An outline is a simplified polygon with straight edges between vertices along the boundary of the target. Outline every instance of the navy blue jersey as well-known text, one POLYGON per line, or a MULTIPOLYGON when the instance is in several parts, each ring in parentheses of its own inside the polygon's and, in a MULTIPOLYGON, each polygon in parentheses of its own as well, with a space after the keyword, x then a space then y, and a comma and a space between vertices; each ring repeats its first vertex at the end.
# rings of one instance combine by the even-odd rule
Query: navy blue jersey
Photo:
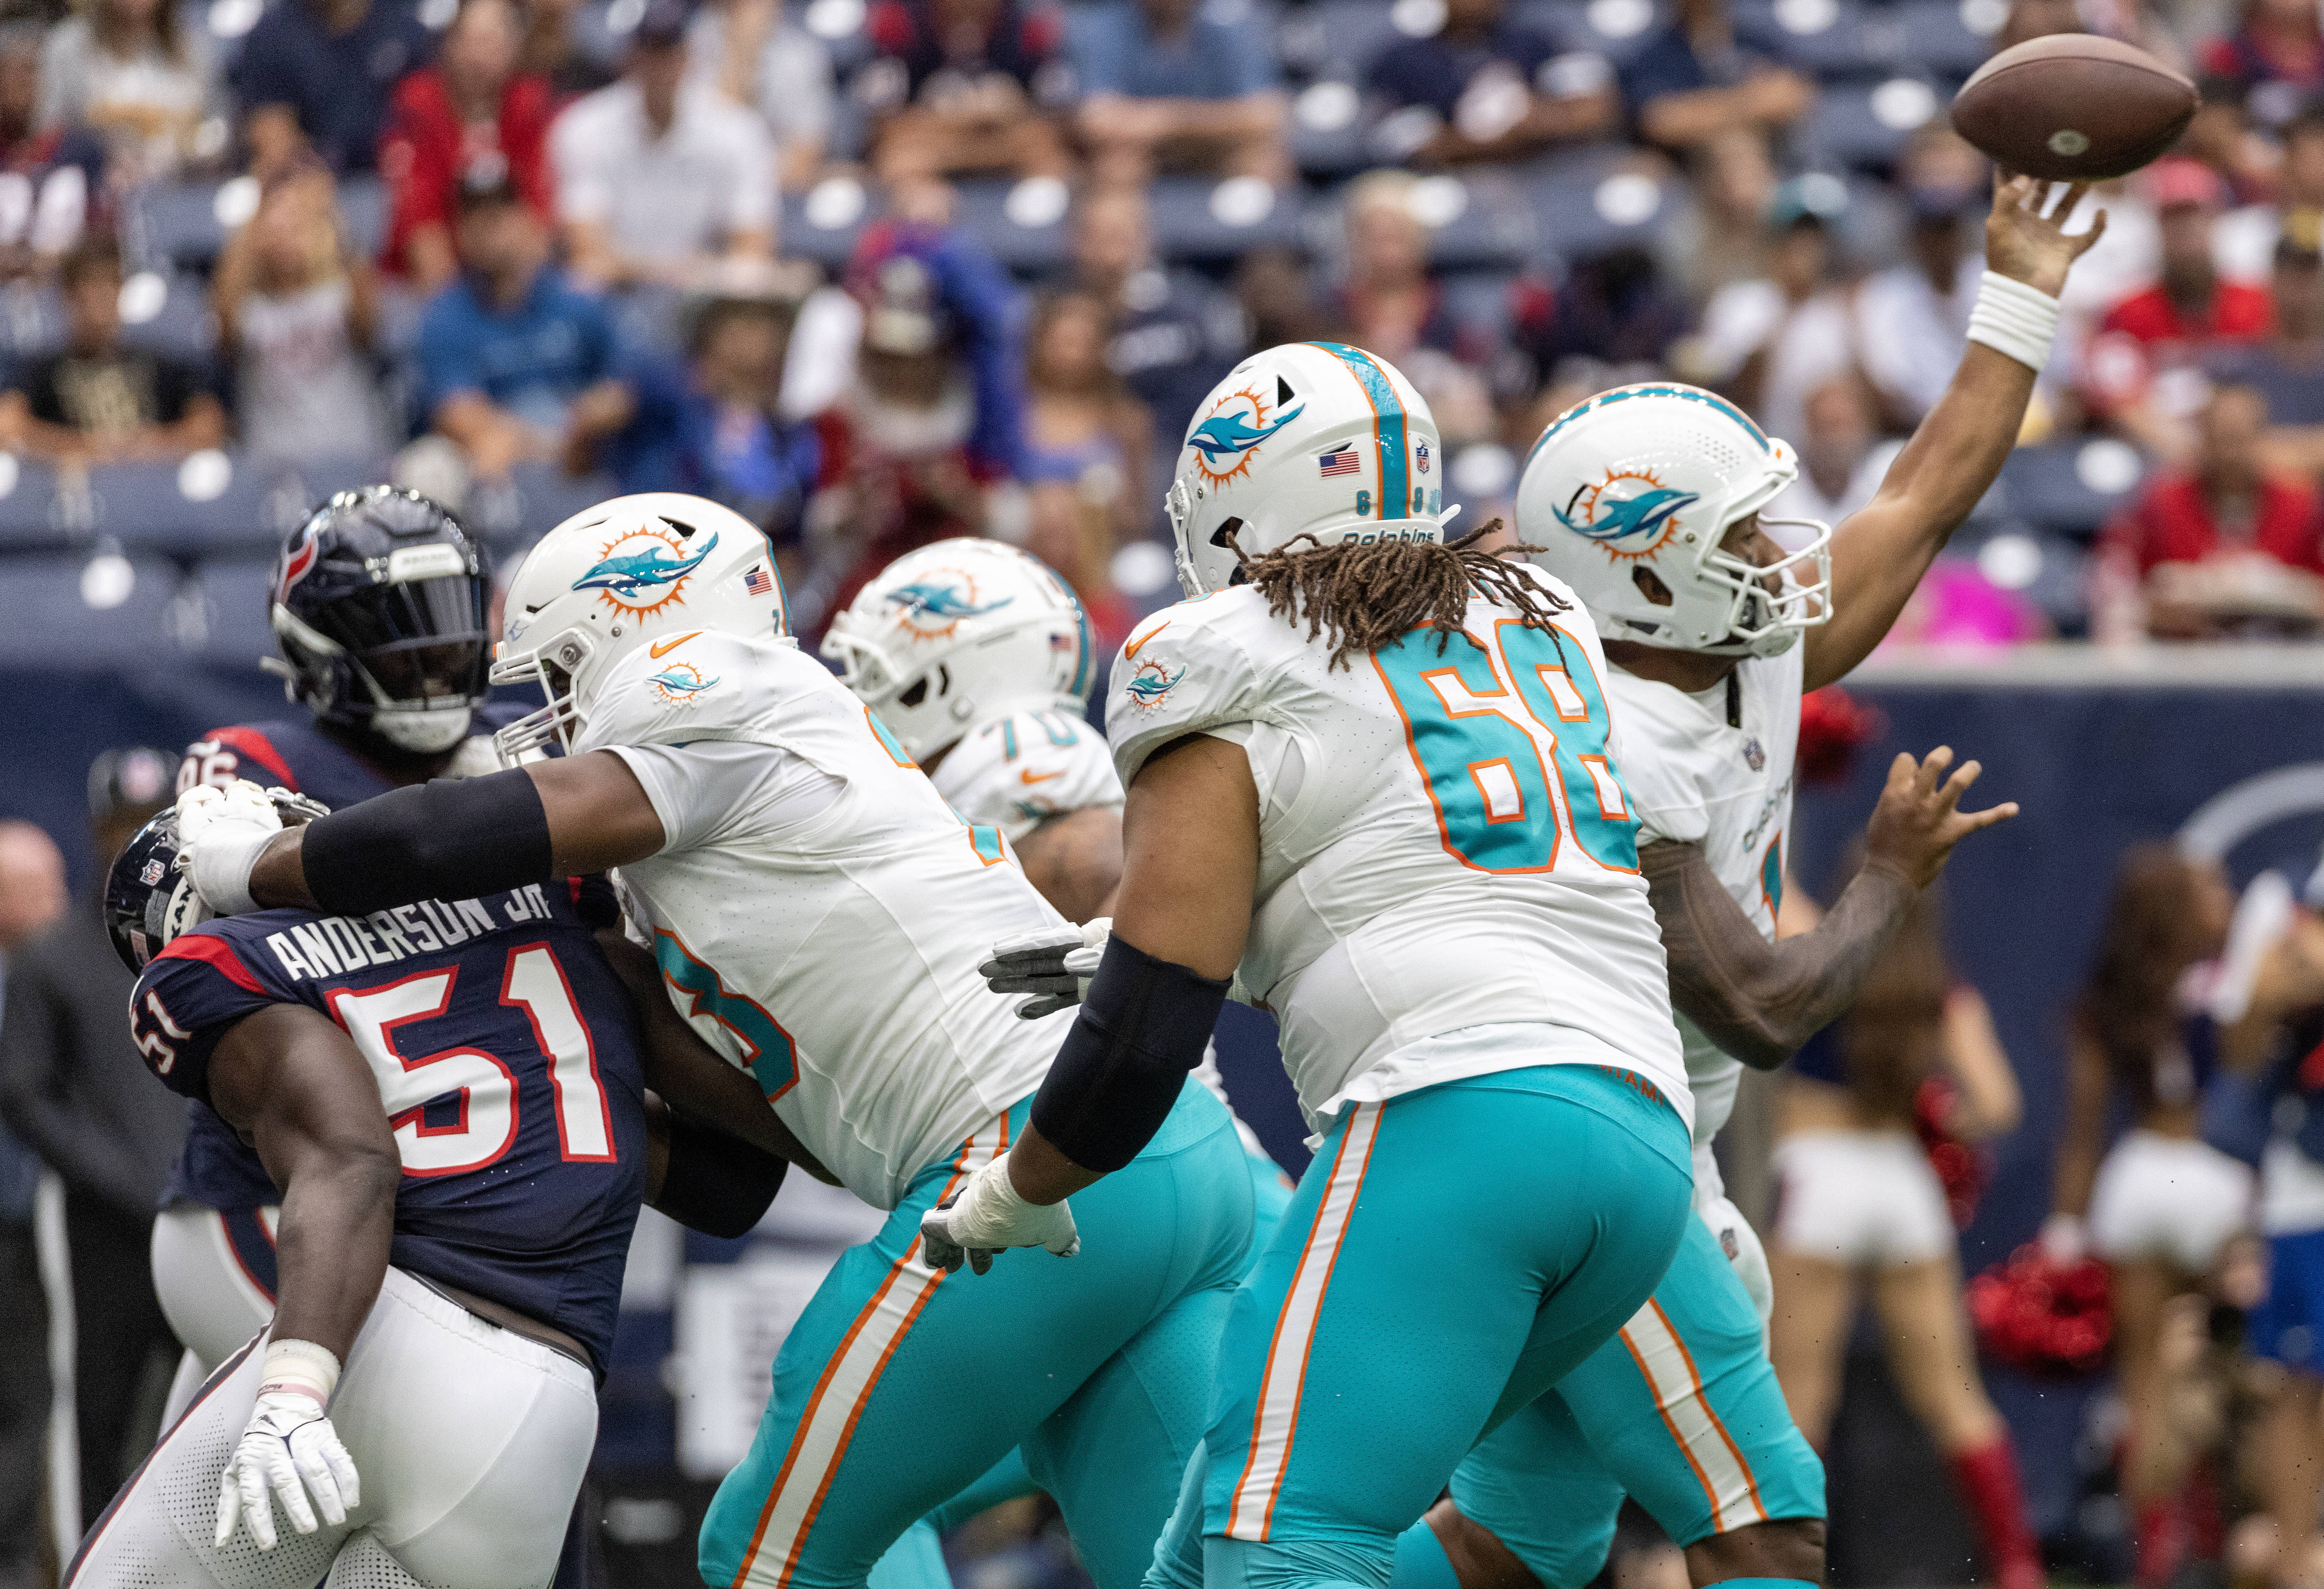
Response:
POLYGON ((606 1363, 630 1235, 643 1193, 645 1128, 638 1021, 622 985, 595 942, 590 921, 605 922, 612 901, 603 885, 540 884, 478 900, 421 903, 354 919, 279 910, 209 921, 176 939, 149 964, 132 995, 132 1030, 151 1069, 175 1092, 207 1104, 209 1059, 219 1039, 243 1018, 272 1003, 302 1003, 328 1016, 349 1033, 375 1074, 402 1160, 391 1261, 401 1269, 479 1294, 574 1335, 606 1363))
MULTIPOLYGON (((267 788, 279 785, 338 810, 398 787, 395 779, 306 718, 300 718, 213 729, 188 748, 177 781, 179 792, 202 783, 221 787, 243 777, 267 788)), ((186 1140, 161 1196, 162 1206, 189 1203, 224 1211, 243 1210, 276 1202, 280 1196, 256 1156, 204 1103, 189 1105, 186 1140)), ((490 702, 476 711, 473 727, 486 734, 528 709, 512 703, 490 702)), ((253 1276, 271 1295, 274 1285, 271 1250, 251 1255, 260 1261, 253 1276)))

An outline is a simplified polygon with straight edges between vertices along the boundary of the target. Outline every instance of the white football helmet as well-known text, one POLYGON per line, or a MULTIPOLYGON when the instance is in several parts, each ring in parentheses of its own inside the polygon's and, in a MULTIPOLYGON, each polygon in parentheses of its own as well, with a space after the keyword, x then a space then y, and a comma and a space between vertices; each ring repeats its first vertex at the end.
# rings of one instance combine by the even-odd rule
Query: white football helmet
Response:
POLYGON ((645 643, 706 629, 764 640, 787 637, 787 611, 770 544, 761 531, 732 510, 699 497, 678 494, 644 494, 614 498, 575 515, 548 533, 524 558, 506 592, 503 636, 489 677, 493 685, 539 681, 549 704, 498 731, 493 741, 506 764, 558 741, 569 749, 612 663, 645 643))
POLYGON ((1532 559, 1571 587, 1592 614, 1601 636, 1707 653, 1771 656, 1789 649, 1803 629, 1829 621, 1831 527, 1816 521, 1760 518, 1788 555, 1764 568, 1723 549, 1720 540, 1736 522, 1757 512, 1798 476, 1798 458, 1788 443, 1767 436, 1735 405, 1710 392, 1674 382, 1625 386, 1591 397, 1556 419, 1535 443, 1518 485, 1515 513, 1520 540, 1543 549, 1532 559))
POLYGON ((1057 708, 1079 716, 1085 707, 1096 671, 1090 624, 1078 599, 1062 578, 1037 559, 997 540, 963 537, 933 543, 898 559, 862 588, 849 606, 834 616, 821 649, 825 658, 841 666, 844 682, 873 710, 915 758, 924 758, 953 744, 976 724, 1014 710, 1057 708))
POLYGON ((1428 404, 1406 377, 1385 360, 1340 343, 1283 344, 1248 357, 1213 390, 1188 430, 1167 497, 1180 586, 1190 599, 1233 584, 1240 564, 1224 540, 1230 527, 1245 554, 1271 551, 1306 533, 1323 544, 1385 540, 1442 541, 1442 446, 1428 404))

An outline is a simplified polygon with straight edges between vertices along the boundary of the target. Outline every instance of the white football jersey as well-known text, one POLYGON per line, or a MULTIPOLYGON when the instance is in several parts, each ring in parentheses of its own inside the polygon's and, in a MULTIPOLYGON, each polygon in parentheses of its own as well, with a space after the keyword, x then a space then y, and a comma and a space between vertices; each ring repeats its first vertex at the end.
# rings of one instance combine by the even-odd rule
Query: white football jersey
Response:
MULTIPOLYGON (((1776 657, 1743 660, 1733 675, 1739 726, 1729 722, 1728 683, 1694 695, 1611 667, 1606 682, 1622 733, 1621 771, 1640 825, 1639 844, 1659 840, 1700 844, 1715 875, 1761 932, 1773 940, 1784 881, 1784 845, 1792 813, 1803 677, 1803 647, 1795 646, 1776 657)), ((1676 1016, 1695 1102, 1694 1141, 1707 1146, 1731 1113, 1742 1067, 1682 1012, 1676 1016)))
POLYGON ((1692 1118, 1659 933, 1636 863, 1634 830, 1600 683, 1606 669, 1593 626, 1560 583, 1527 566, 1512 565, 1572 605, 1553 633, 1529 629, 1480 597, 1471 605, 1467 640, 1415 636, 1333 670, 1328 652, 1245 586, 1165 609, 1134 632, 1115 664, 1106 720, 1124 786, 1153 750, 1192 732, 1243 744, 1261 798, 1261 850, 1252 933, 1237 976, 1238 994, 1277 1014, 1284 1060, 1312 1125, 1351 1102, 1373 1101, 1466 1076, 1541 1064, 1585 1063, 1631 1069, 1662 1089, 1683 1119, 1692 1118), (1466 1029, 1514 1024, 1547 1030, 1547 1043, 1432 1045, 1427 1040, 1466 1029))
POLYGON ((889 733, 821 664, 789 643, 705 632, 641 650, 615 665, 574 750, 612 749, 637 773, 669 837, 662 852, 621 870, 676 1007, 712 1048, 754 1075, 776 1113, 852 1193, 877 1208, 892 1208, 917 1171, 1038 1087, 1071 1016, 1022 1022, 975 972, 996 938, 1062 923, 1020 873, 999 833, 956 817, 889 733))
POLYGON ((955 743, 929 775, 940 795, 967 821, 996 827, 1013 842, 1020 840, 1048 818, 1089 808, 1120 808, 1124 798, 1104 736, 1084 720, 1056 708, 1016 712, 979 725, 955 743))

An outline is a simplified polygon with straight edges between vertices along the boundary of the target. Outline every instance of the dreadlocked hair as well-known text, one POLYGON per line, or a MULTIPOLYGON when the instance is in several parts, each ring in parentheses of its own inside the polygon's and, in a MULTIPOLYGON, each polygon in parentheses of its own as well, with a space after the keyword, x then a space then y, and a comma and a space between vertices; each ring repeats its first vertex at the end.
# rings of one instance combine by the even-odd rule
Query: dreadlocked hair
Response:
MULTIPOLYGON (((1222 531, 1223 541, 1240 560, 1240 579, 1265 594, 1272 615, 1286 617, 1296 627, 1304 613, 1309 642, 1327 636, 1332 648, 1328 669, 1345 668, 1356 653, 1373 654, 1422 627, 1435 631, 1438 655, 1462 629, 1472 592, 1516 613, 1523 625, 1558 636, 1550 616, 1570 609, 1570 604, 1517 571, 1517 566, 1478 546, 1502 524, 1498 517, 1451 543, 1390 540, 1326 544, 1308 531, 1277 549, 1253 556, 1240 549, 1233 526, 1222 531)), ((1518 544, 1507 550, 1530 553, 1544 549, 1518 544)))

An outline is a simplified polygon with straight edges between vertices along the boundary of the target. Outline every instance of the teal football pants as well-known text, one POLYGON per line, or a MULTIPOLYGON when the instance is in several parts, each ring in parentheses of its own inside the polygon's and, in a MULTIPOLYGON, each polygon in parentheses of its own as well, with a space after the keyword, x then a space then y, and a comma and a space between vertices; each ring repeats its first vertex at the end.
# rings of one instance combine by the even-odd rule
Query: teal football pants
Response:
POLYGON ((713 1589, 855 1589, 908 1528, 1021 1446, 1030 1477, 1056 1498, 1100 1589, 1129 1589, 1143 1571, 1202 1428, 1222 1318, 1249 1255, 1251 1186, 1230 1114, 1191 1078, 1171 1115, 1134 1162, 1072 1198, 1084 1250, 1069 1261, 1028 1249, 1001 1254, 987 1275, 934 1271, 919 1261, 918 1220, 954 1184, 1006 1147, 1029 1114, 1029 1098, 918 1178, 876 1237, 842 1255, 785 1341, 774 1364, 774 1393, 748 1456, 721 1483, 699 1538, 700 1572, 713 1589))
POLYGON ((1426 1509, 1479 1437, 1528 1404, 1612 1335, 1650 1296, 1691 1218, 1692 1165, 1683 1122, 1651 1084, 1625 1070, 1560 1065, 1494 1073, 1342 1110, 1230 1312, 1208 1429, 1148 1580, 1162 1589, 1275 1589, 1325 1584, 1385 1586, 1398 1535, 1426 1509))

